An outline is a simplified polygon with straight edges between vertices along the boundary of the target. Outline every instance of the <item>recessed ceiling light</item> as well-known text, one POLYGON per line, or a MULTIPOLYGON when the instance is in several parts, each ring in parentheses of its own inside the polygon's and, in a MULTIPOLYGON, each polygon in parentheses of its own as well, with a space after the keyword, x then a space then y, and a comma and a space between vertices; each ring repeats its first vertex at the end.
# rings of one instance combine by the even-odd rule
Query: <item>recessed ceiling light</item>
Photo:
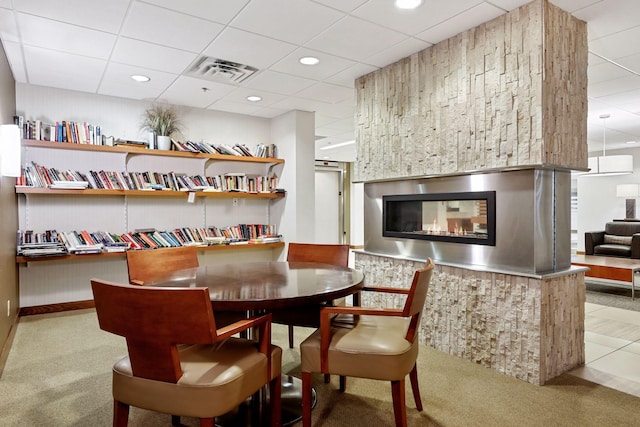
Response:
POLYGON ((299 59, 299 62, 304 65, 315 65, 319 63, 320 61, 318 58, 310 56, 306 56, 308 57, 303 57, 299 59))
POLYGON ((150 78, 148 76, 142 75, 132 75, 131 78, 132 79, 137 82, 146 82, 150 81, 150 78))
POLYGON ((631 140, 630 141, 626 141, 626 144, 634 144, 638 142, 639 141, 631 140))
POLYGON ((255 102, 261 101, 262 98, 259 96, 251 95, 253 96, 247 96, 247 98, 246 98, 248 101, 255 102))
POLYGON ((422 4, 422 0, 395 0, 394 4, 396 8, 403 9, 414 9, 421 5, 422 4))

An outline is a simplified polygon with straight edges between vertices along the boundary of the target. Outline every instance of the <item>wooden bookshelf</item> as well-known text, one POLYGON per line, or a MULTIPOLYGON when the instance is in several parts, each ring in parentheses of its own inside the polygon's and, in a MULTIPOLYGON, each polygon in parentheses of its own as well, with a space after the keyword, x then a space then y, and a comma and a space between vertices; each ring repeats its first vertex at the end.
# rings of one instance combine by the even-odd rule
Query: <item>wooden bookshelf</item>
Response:
MULTIPOLYGON (((76 255, 74 254, 60 256, 30 257, 16 256, 16 263, 21 264, 36 262, 43 262, 50 261, 57 262, 72 261, 89 260, 93 261, 102 259, 113 258, 125 258, 125 252, 113 252, 109 253, 89 254, 76 255)), ((285 244, 284 242, 275 242, 273 243, 256 243, 238 244, 224 245, 196 246, 197 250, 203 252, 217 252, 239 250, 255 250, 283 248, 285 244)), ((173 248, 160 248, 158 249, 141 249, 144 250, 170 250, 173 248)))
MULTIPOLYGON (((110 196, 159 197, 180 197, 184 198, 188 197, 191 192, 187 191, 156 190, 119 190, 97 189, 52 189, 40 187, 22 186, 16 186, 15 190, 17 194, 32 194, 56 196, 110 196)), ((229 191, 221 192, 193 191, 196 197, 219 198, 275 199, 284 197, 285 193, 278 193, 274 192, 266 193, 230 192, 229 191)))
POLYGON ((241 156, 214 154, 187 152, 168 150, 152 150, 144 148, 125 146, 109 146, 60 142, 56 142, 33 140, 22 140, 22 147, 32 147, 56 149, 82 151, 91 151, 117 153, 123 153, 133 155, 158 156, 162 156, 205 159, 220 161, 277 164, 284 163, 284 159, 246 156, 241 156))

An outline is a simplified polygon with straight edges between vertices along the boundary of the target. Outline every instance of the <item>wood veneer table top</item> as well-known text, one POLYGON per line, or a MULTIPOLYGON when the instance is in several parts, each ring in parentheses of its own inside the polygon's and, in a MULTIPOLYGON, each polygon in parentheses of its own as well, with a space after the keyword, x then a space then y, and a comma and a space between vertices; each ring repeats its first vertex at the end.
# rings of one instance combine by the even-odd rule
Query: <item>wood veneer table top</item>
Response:
POLYGON ((213 308, 223 310, 264 310, 285 308, 331 300, 358 292, 364 286, 364 276, 362 272, 348 268, 324 264, 296 262, 253 262, 207 266, 181 270, 155 278, 146 284, 153 286, 176 287, 209 287, 213 308))
POLYGON ((634 259, 614 257, 587 255, 574 255, 571 260, 571 264, 590 267, 590 271, 586 272, 586 276, 606 279, 632 282, 634 272, 640 269, 640 260, 634 259))

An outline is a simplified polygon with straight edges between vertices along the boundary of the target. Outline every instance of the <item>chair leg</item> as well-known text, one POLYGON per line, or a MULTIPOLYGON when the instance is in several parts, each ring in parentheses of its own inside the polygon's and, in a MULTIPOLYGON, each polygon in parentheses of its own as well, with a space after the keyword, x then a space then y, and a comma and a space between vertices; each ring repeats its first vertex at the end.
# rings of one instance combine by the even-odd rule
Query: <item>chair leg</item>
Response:
POLYGON ((181 425, 180 416, 174 415, 172 415, 172 422, 171 420, 172 426, 179 426, 181 425))
POLYGON ((303 427, 311 427, 312 386, 312 374, 309 372, 302 372, 302 415, 303 427))
POLYGON ((282 381, 280 376, 278 376, 270 381, 269 388, 270 397, 271 425, 275 427, 278 427, 282 425, 281 414, 281 410, 282 404, 281 395, 282 381))
POLYGON ((215 427, 214 419, 212 418, 201 418, 200 421, 200 427, 215 427))
POLYGON ((341 375, 340 377, 339 375, 339 388, 340 392, 345 392, 346 390, 346 376, 341 375))
POLYGON ((289 325, 288 328, 288 334, 289 344, 289 348, 294 348, 294 327, 291 325, 289 325))
POLYGON ((114 399, 114 406, 113 427, 125 427, 128 425, 129 405, 118 401, 114 399))
POLYGON ((417 371, 417 367, 415 364, 410 373, 410 380, 415 403, 416 407, 418 411, 422 411, 423 409, 420 393, 418 381, 417 371))
POLYGON ((331 378, 330 374, 324 374, 324 383, 328 384, 329 383, 331 378))
POLYGON ((405 400, 405 380, 403 379, 398 381, 392 381, 392 394, 395 422, 396 427, 407 427, 406 409, 405 400))

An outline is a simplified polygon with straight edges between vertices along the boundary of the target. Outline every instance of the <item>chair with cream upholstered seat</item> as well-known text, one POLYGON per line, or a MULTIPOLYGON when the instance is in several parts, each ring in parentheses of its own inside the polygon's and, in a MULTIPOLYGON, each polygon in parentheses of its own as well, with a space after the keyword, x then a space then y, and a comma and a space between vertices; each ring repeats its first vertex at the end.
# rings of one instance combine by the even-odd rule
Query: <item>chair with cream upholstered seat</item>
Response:
POLYGON ((268 383, 270 391, 271 425, 280 425, 281 358, 282 350, 271 344, 271 315, 243 320, 219 329, 215 323, 208 288, 166 288, 116 284, 94 279, 91 282, 100 328, 126 338, 128 355, 114 364, 112 381, 114 404, 113 426, 127 426, 129 407, 133 406, 164 413, 199 418, 201 426, 214 426, 214 419, 232 410, 268 383), (259 339, 255 341, 234 337, 239 332, 250 328, 257 329, 259 339))
POLYGON ((429 258, 424 268, 415 272, 410 289, 397 288, 365 287, 362 291, 372 291, 405 294, 406 300, 403 309, 363 307, 326 307, 321 310, 321 327, 301 343, 301 359, 303 403, 303 425, 307 427, 311 426, 311 407, 312 373, 336 374, 341 376, 341 390, 343 390, 343 377, 348 376, 391 381, 394 413, 397 426, 406 426, 405 387, 405 377, 409 375, 415 402, 417 409, 421 412, 422 406, 418 384, 416 361, 418 353, 418 329, 433 269, 433 263, 429 258), (354 314, 354 324, 338 325, 331 320, 334 315, 354 314))
MULTIPOLYGON (((348 267, 349 259, 349 245, 343 244, 321 244, 289 243, 287 257, 287 261, 292 262, 309 262, 335 265, 343 267, 348 267)), ((325 304, 315 304, 283 310, 278 310, 273 312, 273 323, 288 325, 289 345, 290 349, 294 347, 293 336, 294 326, 311 327, 319 328, 319 310, 325 304)), ((342 302, 334 301, 333 305, 343 305, 342 302)))

